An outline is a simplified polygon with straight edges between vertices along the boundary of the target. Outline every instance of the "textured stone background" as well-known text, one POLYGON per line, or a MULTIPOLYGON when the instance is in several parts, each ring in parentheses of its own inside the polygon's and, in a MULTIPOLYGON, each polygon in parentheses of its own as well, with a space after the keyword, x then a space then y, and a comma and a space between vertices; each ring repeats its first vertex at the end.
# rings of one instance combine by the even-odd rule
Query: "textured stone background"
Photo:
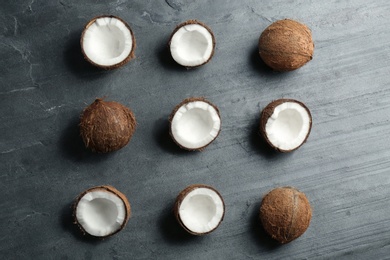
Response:
POLYGON ((389 0, 319 1, 275 1, 235 1, 231 0, 199 1, 142 1, 68 1, 13 0, 0 3, 0 209, 0 254, 2 259, 247 259, 314 258, 376 259, 387 258, 390 250, 390 160, 389 120, 390 108, 390 4, 389 0), (124 103, 133 109, 139 122, 137 131, 128 147, 108 155, 96 155, 85 150, 78 135, 78 118, 83 108, 98 96, 124 103), (77 194, 90 187, 109 183, 127 195, 133 207, 133 217, 121 233, 103 241, 84 238, 72 224, 70 205, 77 194), (102 14, 113 14, 121 17, 132 26, 138 45, 135 60, 115 71, 99 71, 89 66, 80 55, 79 38, 83 27, 90 18, 102 14), (311 225, 302 237, 288 245, 278 246, 265 235, 258 223, 257 214, 262 195, 279 185, 292 185, 304 191, 312 204, 314 214, 311 225), (314 59, 300 70, 288 73, 275 73, 266 68, 257 55, 257 43, 260 33, 272 22, 286 17, 293 18, 307 24, 312 30, 316 46, 314 59), (271 101, 283 97, 302 100, 312 111, 314 123, 311 136, 305 145, 292 154, 276 154, 268 148, 257 134, 259 111, 271 101), (180 151, 169 138, 167 117, 174 106, 188 96, 204 96, 220 107, 223 123, 222 132, 216 141, 202 153, 180 151), (182 231, 172 217, 171 209, 177 193, 191 183, 204 183, 215 186, 224 197, 227 209, 224 222, 214 233, 203 237, 191 237, 182 231), (193 18, 203 21, 213 29, 217 40, 216 54, 210 63, 198 69, 188 71, 174 64, 166 49, 167 39, 177 23, 193 18))

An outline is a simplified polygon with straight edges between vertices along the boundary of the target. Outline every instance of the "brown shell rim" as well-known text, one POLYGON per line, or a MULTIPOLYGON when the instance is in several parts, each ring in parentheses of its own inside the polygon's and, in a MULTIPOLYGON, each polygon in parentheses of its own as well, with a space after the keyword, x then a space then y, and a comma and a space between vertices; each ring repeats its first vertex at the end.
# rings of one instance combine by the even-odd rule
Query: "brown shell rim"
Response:
POLYGON ((74 224, 77 224, 80 229, 84 235, 87 234, 90 236, 98 238, 106 238, 111 236, 117 233, 123 229, 131 216, 131 207, 129 202, 126 196, 122 193, 112 186, 108 185, 101 185, 103 186, 98 186, 90 188, 81 193, 77 196, 73 205, 73 212, 74 224), (79 202, 83 196, 90 192, 97 191, 99 190, 112 193, 117 196, 121 199, 125 206, 126 211, 126 215, 122 224, 120 228, 114 232, 105 236, 96 236, 92 235, 86 231, 78 221, 77 217, 77 206, 79 202))
POLYGON ((268 144, 274 149, 279 152, 285 153, 290 152, 296 150, 302 146, 307 140, 310 134, 312 126, 312 116, 310 112, 310 111, 305 104, 301 102, 294 99, 279 99, 270 103, 263 109, 261 113, 260 124, 260 132, 268 144), (309 125, 309 129, 305 138, 300 145, 293 149, 289 150, 287 150, 281 149, 273 145, 268 138, 265 127, 268 120, 272 115, 275 108, 280 105, 287 102, 292 102, 296 103, 302 107, 306 110, 309 116, 310 120, 309 125))
POLYGON ((213 187, 208 185, 202 184, 193 184, 187 187, 178 194, 174 207, 174 214, 179 224, 189 233, 193 235, 199 236, 208 234, 212 232, 218 228, 223 220, 225 215, 225 204, 222 195, 213 187), (188 194, 192 191, 199 188, 204 188, 209 189, 215 192, 220 198, 222 202, 223 206, 223 214, 217 226, 211 230, 207 232, 200 233, 194 232, 187 228, 182 221, 180 217, 179 210, 181 203, 188 194))
MULTIPOLYGON (((278 189, 285 189, 292 190, 298 193, 303 195, 305 197, 308 204, 310 211, 311 216, 312 214, 312 208, 308 199, 305 193, 294 187, 290 186, 280 186, 282 187, 277 187, 270 190, 263 196, 261 204, 259 210, 259 219, 263 226, 264 224, 261 217, 261 209, 263 205, 264 199, 272 192, 278 189)), ((278 240, 276 240, 282 244, 285 244, 290 242, 294 240, 293 238, 293 240, 284 242, 278 240)), ((310 225, 310 221, 309 219, 309 223, 310 225)), ((301 235, 303 235, 302 233, 301 235)))
MULTIPOLYGON (((215 48, 216 42, 214 34, 211 29, 210 27, 209 27, 204 23, 194 19, 190 19, 192 20, 188 20, 176 26, 169 39, 168 46, 170 50, 171 41, 174 35, 181 27, 192 24, 197 24, 203 27, 209 32, 212 37, 213 45, 212 52, 207 60, 201 64, 193 66, 184 66, 185 67, 189 69, 192 68, 200 67, 201 66, 208 63, 212 58, 213 57, 215 52, 215 48)), ((178 63, 178 64, 182 66, 184 65, 182 65, 178 63)))
POLYGON ((216 110, 217 114, 220 119, 222 127, 222 121, 218 107, 213 104, 207 100, 203 97, 191 97, 183 100, 182 102, 175 106, 175 107, 170 115, 168 121, 169 119, 170 126, 169 133, 174 142, 181 148, 190 151, 202 151, 216 139, 219 135, 221 131, 221 126, 220 128, 216 136, 210 142, 205 145, 201 147, 197 148, 194 149, 183 146, 178 142, 177 142, 172 133, 172 122, 173 118, 178 110, 184 105, 188 103, 199 101, 205 102, 211 106, 216 110))
POLYGON ((86 60, 91 64, 96 67, 107 70, 110 70, 118 68, 124 65, 134 58, 135 58, 136 40, 133 32, 131 28, 126 21, 125 21, 121 18, 117 16, 111 15, 101 15, 93 18, 85 25, 80 39, 81 50, 85 60, 86 60), (83 46, 84 36, 86 31, 97 19, 101 18, 105 18, 105 17, 118 19, 120 21, 127 27, 130 32, 132 39, 133 45, 132 43, 132 48, 129 54, 125 59, 118 63, 113 65, 107 66, 98 64, 92 61, 86 54, 83 46))

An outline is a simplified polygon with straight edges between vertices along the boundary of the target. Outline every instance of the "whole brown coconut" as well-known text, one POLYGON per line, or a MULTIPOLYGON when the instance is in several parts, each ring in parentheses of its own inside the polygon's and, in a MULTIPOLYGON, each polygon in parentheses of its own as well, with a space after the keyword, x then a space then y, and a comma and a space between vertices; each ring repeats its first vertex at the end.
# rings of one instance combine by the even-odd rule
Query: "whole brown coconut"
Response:
POLYGON ((273 69, 277 71, 291 71, 300 68, 313 58, 314 45, 310 29, 305 25, 293 20, 286 19, 284 20, 280 20, 273 23, 264 30, 259 39, 259 53, 264 62, 273 69))
POLYGON ((90 148, 92 151, 100 153, 105 153, 117 150, 128 144, 136 128, 136 120, 132 111, 120 103, 112 101, 105 101, 102 99, 98 98, 84 110, 81 116, 80 131, 82 138, 87 148, 90 148))
POLYGON ((260 218, 265 231, 274 239, 283 244, 288 243, 302 235, 306 231, 309 226, 312 214, 312 211, 308 200, 304 193, 292 187, 279 187, 269 192, 263 199, 260 209, 260 218))

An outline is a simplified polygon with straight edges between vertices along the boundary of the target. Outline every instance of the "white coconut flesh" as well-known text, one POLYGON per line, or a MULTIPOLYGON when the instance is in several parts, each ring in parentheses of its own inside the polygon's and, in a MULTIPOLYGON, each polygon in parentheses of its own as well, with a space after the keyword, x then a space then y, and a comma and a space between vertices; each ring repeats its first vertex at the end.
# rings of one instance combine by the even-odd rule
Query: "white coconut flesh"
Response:
POLYGON ((207 102, 201 101, 192 101, 194 102, 189 102, 181 106, 176 112, 171 123, 171 132, 175 141, 183 147, 190 149, 199 149, 211 143, 217 136, 220 130, 221 124, 221 120, 215 108, 207 102))
POLYGON ((183 66, 192 67, 201 65, 207 62, 211 58, 213 51, 214 46, 213 42, 213 38, 210 32, 206 28, 201 25, 197 24, 189 24, 183 26, 176 31, 171 40, 170 47, 171 54, 174 60, 179 64, 183 66))
POLYGON ((187 229, 195 233, 206 233, 211 231, 215 229, 219 224, 222 220, 224 213, 224 205, 222 200, 218 193, 211 189, 207 188, 196 188, 187 194, 180 204, 179 211, 179 216, 182 223, 187 229))
POLYGON ((92 191, 87 193, 80 199, 76 208, 76 217, 78 222, 88 234, 99 237, 103 237, 112 234, 119 230, 125 221, 126 215, 126 208, 124 202, 116 195, 114 193, 102 191, 92 191))
POLYGON ((102 66, 110 66, 118 64, 127 58, 130 54, 133 48, 133 43, 131 31, 129 29, 122 21, 114 17, 103 17, 97 19, 88 27, 83 35, 82 47, 86 56, 93 62, 102 66))
POLYGON ((306 109, 298 103, 294 102, 285 102, 275 107, 272 116, 268 120, 265 127, 266 133, 268 139, 272 144, 274 146, 282 150, 292 150, 298 147, 305 141, 308 134, 309 135, 311 118, 310 115, 306 109))

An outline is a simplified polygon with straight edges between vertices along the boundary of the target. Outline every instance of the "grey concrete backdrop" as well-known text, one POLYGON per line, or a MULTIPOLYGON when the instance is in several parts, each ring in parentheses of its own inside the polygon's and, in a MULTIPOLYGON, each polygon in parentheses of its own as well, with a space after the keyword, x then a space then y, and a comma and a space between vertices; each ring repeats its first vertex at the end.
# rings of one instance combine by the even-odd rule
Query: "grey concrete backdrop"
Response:
POLYGON ((265 1, 202 0, 130 1, 68 1, 13 0, 1 2, 0 7, 0 233, 0 259, 7 259, 324 259, 384 259, 390 256, 390 142, 389 138, 390 126, 390 4, 389 0, 265 1), (83 237, 72 223, 70 205, 78 194, 89 187, 110 183, 127 195, 133 207, 133 216, 125 229, 114 237, 101 241, 83 237), (78 131, 78 119, 83 108, 97 97, 103 96, 129 106, 135 113, 139 126, 130 144, 120 151, 106 155, 95 155, 84 149, 78 131), (80 52, 79 39, 83 27, 90 18, 101 14, 117 14, 131 25, 137 40, 136 59, 116 71, 97 71, 84 61, 80 52), (313 207, 312 223, 304 236, 287 245, 279 246, 265 235, 258 221, 258 209, 263 195, 271 189, 283 185, 295 186, 306 193, 313 207), (257 41, 262 31, 272 22, 284 18, 292 18, 307 24, 312 30, 316 46, 313 60, 296 72, 276 73, 266 68, 257 55, 257 41), (259 113, 270 101, 282 97, 299 99, 309 107, 313 115, 313 129, 307 143, 292 154, 278 154, 271 151, 257 133, 259 113), (223 122, 222 133, 204 152, 185 152, 177 148, 169 138, 167 117, 177 103, 188 96, 205 96, 219 107, 223 122), (226 219, 214 233, 203 237, 192 237, 183 232, 173 218, 171 209, 176 196, 186 185, 202 182, 216 187, 224 197, 226 205, 226 219), (166 48, 168 38, 175 25, 188 19, 199 19, 213 28, 217 42, 216 53, 210 63, 200 68, 187 71, 173 62, 166 48))

